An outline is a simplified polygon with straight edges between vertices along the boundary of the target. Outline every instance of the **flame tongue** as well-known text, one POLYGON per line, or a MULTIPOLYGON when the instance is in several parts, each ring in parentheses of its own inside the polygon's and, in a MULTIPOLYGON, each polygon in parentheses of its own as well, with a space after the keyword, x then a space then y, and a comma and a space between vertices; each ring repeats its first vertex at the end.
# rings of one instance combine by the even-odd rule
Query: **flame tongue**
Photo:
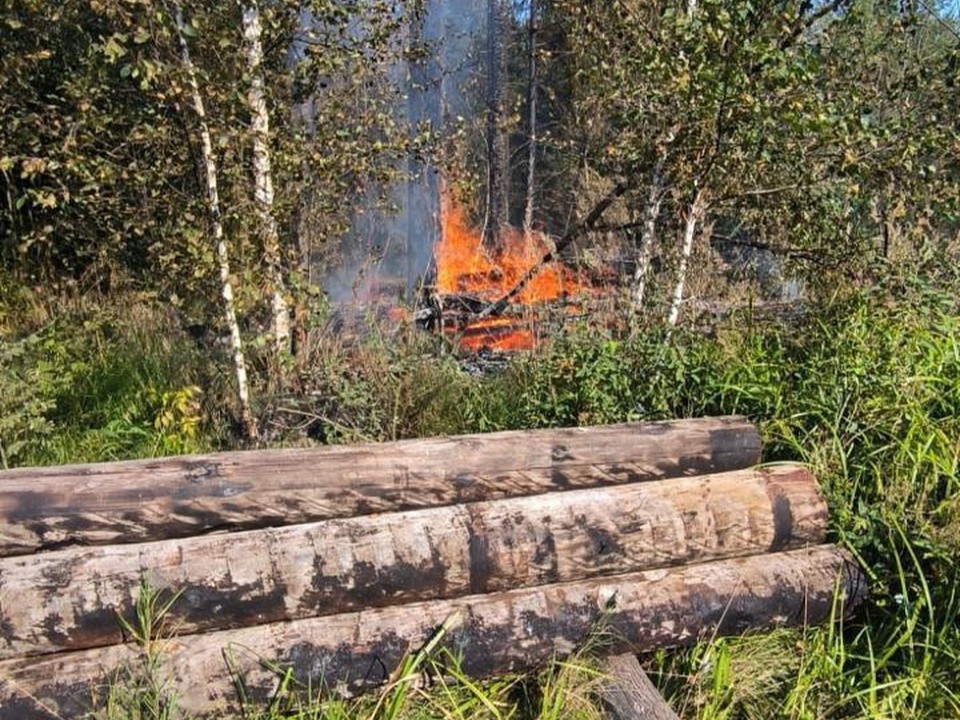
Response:
MULTIPOLYGON (((527 271, 541 261, 548 248, 544 236, 539 233, 525 234, 513 228, 504 228, 497 248, 485 247, 480 232, 467 223, 463 210, 455 204, 448 192, 444 191, 441 200, 441 222, 442 236, 435 250, 437 274, 437 291, 441 294, 470 294, 489 301, 497 300, 513 288, 527 271)), ((469 323, 459 344, 468 349, 478 350, 484 347, 502 350, 520 350, 534 347, 534 333, 513 318, 492 318, 469 323)), ((552 301, 578 292, 581 288, 570 270, 556 262, 546 264, 516 298, 514 302, 527 305, 552 301)))

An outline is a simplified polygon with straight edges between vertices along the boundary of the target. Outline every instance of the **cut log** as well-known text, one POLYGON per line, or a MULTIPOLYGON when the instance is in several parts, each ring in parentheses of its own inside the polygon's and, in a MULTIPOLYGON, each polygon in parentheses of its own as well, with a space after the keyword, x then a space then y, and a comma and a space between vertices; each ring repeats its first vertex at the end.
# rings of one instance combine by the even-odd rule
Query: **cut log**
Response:
MULTIPOLYGON (((406 655, 420 646, 442 625, 459 616, 459 625, 446 633, 438 644, 462 658, 462 670, 476 677, 527 670, 571 653, 600 631, 610 654, 647 651, 664 646, 692 643, 702 638, 778 626, 816 624, 860 599, 865 581, 856 563, 843 551, 822 547, 693 565, 445 601, 435 601, 179 638, 162 643, 162 668, 184 711, 200 715, 221 712, 234 700, 233 672, 242 674, 247 695, 258 702, 273 696, 286 669, 291 672, 290 688, 320 688, 329 683, 338 694, 349 695, 383 683, 406 655), (844 598, 835 606, 835 590, 844 598)), ((91 697, 104 697, 105 686, 120 669, 138 660, 138 650, 128 645, 0 662, 0 720, 52 717, 77 717, 89 710, 91 697)))
POLYGON ((634 654, 626 653, 606 659, 603 665, 604 680, 600 693, 602 701, 608 710, 607 717, 611 720, 681 720, 665 701, 643 670, 634 654))
MULTIPOLYGON (((142 577, 154 588, 181 594, 171 613, 170 624, 183 634, 440 598, 450 598, 695 562, 796 548, 825 542, 828 510, 811 473, 801 466, 781 466, 765 470, 752 470, 379 515, 239 533, 212 535, 134 545, 82 548, 0 559, 0 597, 15 601, 0 601, 0 659, 121 643, 118 615, 133 620, 137 589, 142 577)), ((604 476, 609 469, 589 468, 591 476, 604 476)))
POLYGON ((734 470, 757 463, 761 444, 755 427, 739 417, 707 419, 539 431, 517 431, 368 445, 226 453, 140 461, 14 470, 0 473, 0 555, 21 554, 73 544, 128 543, 194 535, 221 529, 247 529, 309 522, 325 519, 571 489, 577 486, 566 470, 577 465, 629 463, 631 471, 618 476, 579 475, 580 482, 605 484, 734 470))

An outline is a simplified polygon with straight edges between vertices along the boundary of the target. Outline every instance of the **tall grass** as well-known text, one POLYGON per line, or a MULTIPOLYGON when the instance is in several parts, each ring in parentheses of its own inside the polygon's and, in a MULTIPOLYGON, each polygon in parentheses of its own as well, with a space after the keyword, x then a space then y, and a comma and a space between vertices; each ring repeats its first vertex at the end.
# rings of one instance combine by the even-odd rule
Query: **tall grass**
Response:
POLYGON ((133 297, 113 298, 116 304, 104 306, 94 301, 81 301, 34 308, 28 321, 0 336, 0 466, 68 463, 156 456, 199 451, 210 446, 216 421, 223 419, 217 410, 222 383, 201 349, 179 329, 174 318, 150 301, 133 297), (212 399, 205 417, 203 404, 208 394, 212 399))

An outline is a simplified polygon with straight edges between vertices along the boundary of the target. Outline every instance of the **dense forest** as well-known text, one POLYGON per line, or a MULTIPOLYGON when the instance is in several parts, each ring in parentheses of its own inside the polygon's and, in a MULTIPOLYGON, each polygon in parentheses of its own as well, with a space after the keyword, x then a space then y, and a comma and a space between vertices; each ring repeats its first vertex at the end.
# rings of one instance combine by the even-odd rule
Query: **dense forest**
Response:
MULTIPOLYGON (((398 439, 439 434, 741 413, 760 424, 769 461, 800 460, 814 467, 830 505, 833 539, 853 552, 870 572, 871 596, 855 617, 817 628, 714 641, 645 658, 646 670, 684 718, 940 718, 960 716, 960 576, 954 560, 960 547, 960 23, 957 6, 935 0, 286 0, 223 3, 182 0, 6 0, 0 19, 0 469, 212 451, 398 439)), ((534 676, 472 684, 397 705, 372 700, 299 708, 293 717, 599 718, 586 657, 534 676)), ((100 717, 179 717, 173 700, 148 684, 118 690, 100 717)), ((281 717, 281 708, 245 709, 242 717, 281 717)))

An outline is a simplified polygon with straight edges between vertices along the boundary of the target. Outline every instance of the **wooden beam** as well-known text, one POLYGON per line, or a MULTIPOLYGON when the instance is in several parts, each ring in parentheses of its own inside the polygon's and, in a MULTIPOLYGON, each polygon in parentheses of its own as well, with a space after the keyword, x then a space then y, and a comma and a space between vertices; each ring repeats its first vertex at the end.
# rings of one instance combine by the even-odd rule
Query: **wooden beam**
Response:
MULTIPOLYGON (((79 548, 0 559, 0 659, 122 643, 118 615, 132 620, 141 577, 155 588, 181 593, 170 615, 170 625, 183 634, 322 615, 437 598, 450 598, 716 559, 784 550, 823 543, 827 534, 827 507, 809 470, 798 465, 515 498, 237 533, 204 536, 133 545, 79 548)), ((601 476, 611 468, 597 467, 590 474, 601 476)))
POLYGON ((519 431, 352 446, 238 452, 103 464, 23 469, 0 472, 0 556, 29 553, 73 544, 92 545, 139 542, 194 535, 224 529, 249 529, 464 502, 534 494, 576 488, 576 482, 609 484, 724 471, 747 467, 759 461, 760 441, 756 429, 742 418, 707 418, 696 420, 533 431, 519 431), (629 470, 600 477, 582 473, 570 476, 568 468, 592 464, 629 465, 629 470))
MULTIPOLYGON (((640 652, 671 645, 689 644, 703 638, 765 628, 818 623, 860 600, 866 580, 848 554, 833 547, 821 547, 518 590, 497 594, 413 604, 178 638, 162 644, 162 673, 178 697, 181 710, 197 715, 219 713, 235 701, 233 673, 242 674, 248 696, 262 702, 276 693, 283 673, 290 670, 293 689, 320 688, 329 683, 338 694, 350 695, 382 684, 408 653, 417 649, 443 624, 460 618, 438 643, 462 658, 462 670, 477 677, 527 670, 573 652, 589 638, 601 632, 607 653, 640 652), (843 596, 835 606, 835 591, 843 596)), ((78 717, 90 709, 91 697, 103 698, 111 678, 138 661, 139 651, 130 645, 110 647, 0 662, 0 720, 31 718, 78 717)))

